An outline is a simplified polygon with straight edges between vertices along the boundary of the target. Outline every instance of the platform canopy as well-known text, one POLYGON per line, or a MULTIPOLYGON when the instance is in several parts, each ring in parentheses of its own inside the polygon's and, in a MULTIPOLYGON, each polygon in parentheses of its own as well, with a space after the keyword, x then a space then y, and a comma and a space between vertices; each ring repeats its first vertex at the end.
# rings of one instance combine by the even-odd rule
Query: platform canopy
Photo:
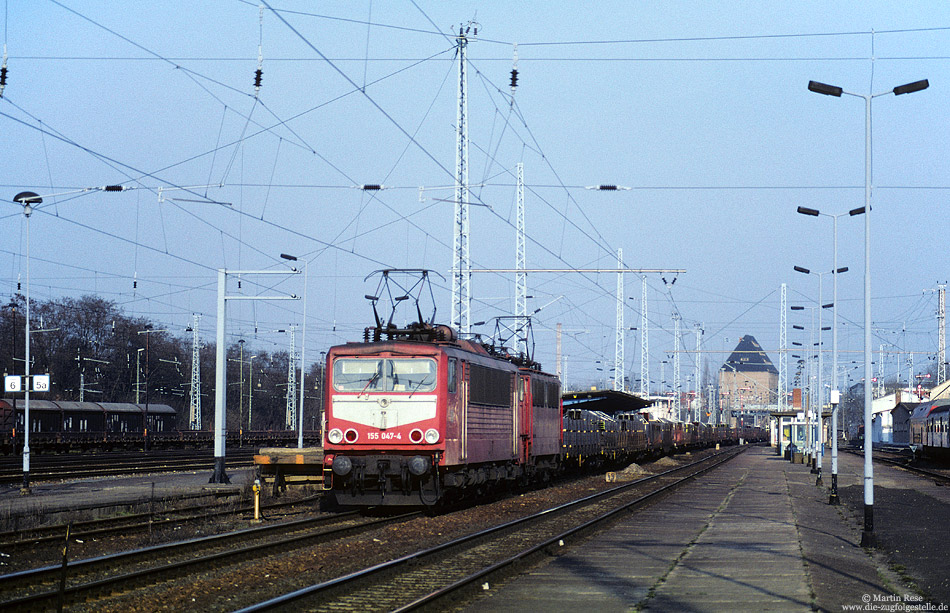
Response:
POLYGON ((580 392, 567 392, 562 395, 562 402, 564 410, 573 408, 599 411, 609 415, 620 413, 638 411, 651 405, 652 401, 646 400, 638 396, 619 391, 609 390, 595 390, 580 392))

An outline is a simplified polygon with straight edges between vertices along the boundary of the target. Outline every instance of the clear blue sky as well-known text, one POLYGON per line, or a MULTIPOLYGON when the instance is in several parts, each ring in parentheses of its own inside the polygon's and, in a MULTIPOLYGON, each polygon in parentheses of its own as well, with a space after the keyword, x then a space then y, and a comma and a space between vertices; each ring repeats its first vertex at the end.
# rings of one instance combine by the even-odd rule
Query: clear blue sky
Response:
MULTIPOLYGON (((703 357, 714 371, 743 334, 752 334, 777 361, 780 284, 788 283, 789 304, 816 304, 818 279, 794 273, 792 267, 832 269, 831 220, 795 214, 797 205, 839 214, 864 204, 864 101, 820 96, 805 89, 812 78, 864 94, 927 78, 932 85, 925 92, 874 99, 873 309, 876 345, 914 354, 915 371, 924 368, 937 350, 936 286, 950 277, 945 235, 950 61, 950 6, 942 2, 715 2, 269 2, 262 15, 257 2, 214 0, 200 3, 3 0, 3 32, 9 75, 0 105, 0 222, 6 240, 0 250, 0 294, 12 294, 25 270, 25 224, 12 196, 25 189, 47 195, 114 183, 136 189, 49 197, 31 221, 34 298, 95 293, 182 332, 197 311, 209 341, 214 329, 215 270, 279 267, 281 251, 309 260, 307 362, 332 344, 358 339, 372 316, 363 296, 376 290, 363 277, 383 267, 431 268, 451 278, 452 191, 429 188, 451 186, 455 159, 456 69, 453 30, 475 19, 479 37, 469 45, 470 179, 481 206, 472 209, 472 257, 475 268, 514 267, 514 165, 525 164, 529 268, 612 267, 619 247, 629 268, 686 268, 671 288, 649 276, 651 379, 674 351, 671 311, 678 308, 686 331, 703 324, 703 357), (509 83, 516 42, 520 78, 512 106, 509 83), (264 82, 256 99, 252 85, 261 47, 264 82), (369 182, 390 187, 372 196, 353 187, 369 182), (598 193, 584 187, 614 183, 630 190, 598 193)), ((603 377, 595 361, 614 358, 616 275, 532 275, 530 310, 548 304, 535 318, 536 358, 554 370, 554 326, 563 323, 568 383, 583 386, 603 377)), ((861 351, 864 220, 845 216, 839 220, 840 299, 842 351, 861 351)), ((287 337, 268 332, 301 321, 301 302, 242 302, 232 307, 231 340, 248 337, 270 351, 286 347, 287 337)), ((513 313, 513 280, 491 275, 474 276, 474 321, 513 313)), ((639 326, 640 279, 627 275, 626 327, 639 326)), ((244 279, 243 293, 303 293, 298 277, 260 287, 244 279)), ((639 331, 630 331, 626 349, 626 374, 639 376, 639 331)), ((449 283, 435 288, 440 319, 449 320, 449 283)), ((889 377, 900 363, 906 378, 907 357, 890 356, 889 377)), ((681 356, 684 376, 692 373, 692 354, 681 356)), ((789 312, 789 325, 811 323, 789 312)), ((680 349, 695 348, 691 333, 680 349)))

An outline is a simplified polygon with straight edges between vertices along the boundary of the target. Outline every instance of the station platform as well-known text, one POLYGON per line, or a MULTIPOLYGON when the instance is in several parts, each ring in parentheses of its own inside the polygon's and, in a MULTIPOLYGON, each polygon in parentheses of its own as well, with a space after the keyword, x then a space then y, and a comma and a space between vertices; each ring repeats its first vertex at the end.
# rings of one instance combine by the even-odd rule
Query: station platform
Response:
POLYGON ((36 521, 21 521, 21 518, 40 517, 53 524, 65 521, 62 515, 101 508, 108 512, 108 507, 130 507, 155 501, 172 500, 184 498, 235 496, 254 479, 254 468, 234 468, 227 471, 232 483, 227 485, 209 484, 211 470, 115 477, 86 478, 59 482, 34 482, 31 486, 29 495, 21 495, 19 485, 0 487, 0 529, 15 529, 22 525, 33 525, 36 521))
POLYGON ((860 547, 863 518, 863 459, 843 452, 839 458, 839 506, 828 505, 831 457, 826 453, 822 488, 808 466, 784 460, 770 447, 750 447, 743 454, 585 542, 519 577, 489 589, 467 610, 521 613, 532 611, 575 613, 579 611, 745 611, 948 610, 950 566, 946 553, 946 519, 950 518, 950 491, 898 469, 875 465, 875 533, 880 547, 866 550, 860 547))

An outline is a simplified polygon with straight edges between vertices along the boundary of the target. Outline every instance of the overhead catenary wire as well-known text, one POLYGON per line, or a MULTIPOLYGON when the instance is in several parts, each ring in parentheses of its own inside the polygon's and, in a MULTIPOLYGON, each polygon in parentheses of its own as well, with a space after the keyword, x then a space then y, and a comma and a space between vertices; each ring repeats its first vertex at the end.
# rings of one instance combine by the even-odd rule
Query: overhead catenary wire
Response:
MULTIPOLYGON (((367 226, 365 220, 361 224, 361 230, 357 235, 364 236, 368 235, 371 232, 377 230, 375 228, 385 228, 387 224, 383 223, 374 225, 374 229, 367 231, 367 226)), ((498 148, 499 147, 495 146, 495 141, 489 139, 486 149, 490 151, 494 149, 496 153, 498 148)), ((268 191, 268 195, 270 194, 270 190, 276 187, 273 181, 268 182, 260 184, 266 187, 268 191)), ((274 171, 277 169, 278 160, 275 154, 274 163, 274 170, 272 170, 271 178, 273 178, 274 171)), ((367 206, 375 205, 375 200, 366 200, 367 206)), ((366 20, 367 26, 367 33, 371 29, 369 24, 372 20, 371 18, 366 20)), ((364 73, 363 84, 364 90, 366 86, 365 67, 365 63, 364 65, 364 73)), ((429 234, 425 234, 427 240, 430 238, 436 239, 433 235, 429 234)), ((503 106, 509 106, 509 108, 514 108, 514 100, 510 105, 506 104, 503 106)), ((236 182, 232 182, 228 185, 235 186, 240 184, 236 182)), ((367 63, 369 61, 368 52, 364 58, 367 63)), ((265 216, 264 211, 261 211, 260 216, 263 219, 265 216)), ((395 205, 393 209, 397 209, 399 207, 395 203, 391 203, 395 205)), ((559 186, 555 185, 555 187, 559 187, 562 189, 566 186, 559 186)), ((497 142, 500 144, 502 139, 500 137, 497 142)), ((279 139, 284 137, 275 134, 279 139)), ((241 181, 240 185, 245 184, 245 181, 241 181)), ((571 215, 572 218, 576 219, 576 215, 571 215)), ((258 119, 260 118, 260 113, 257 113, 258 119)), ((331 247, 327 245, 326 249, 331 249, 331 247)), ((298 145, 298 142, 294 142, 293 145, 298 145)), ((411 212, 410 215, 415 215, 415 212, 411 212)), ((281 140, 278 144, 278 150, 280 146, 281 140)), ((347 234, 348 241, 351 237, 347 234)), ((257 125, 257 123, 253 121, 253 125, 257 125)), ((547 244, 550 245, 550 241, 547 241, 547 244)), ((217 222, 212 220, 212 223, 217 223, 217 222)), ((206 83, 210 83, 210 81, 206 81, 206 83)), ((281 134, 285 134, 285 132, 281 132, 281 134)), ((494 160, 490 163, 495 163, 494 160)), ((292 139, 294 137, 287 137, 292 139)), ((407 148, 411 146, 410 143, 407 148)), ((269 57, 269 62, 271 61, 269 57)), ((406 211, 401 211, 404 213, 406 211)), ((263 103, 262 106, 263 109, 263 103)))

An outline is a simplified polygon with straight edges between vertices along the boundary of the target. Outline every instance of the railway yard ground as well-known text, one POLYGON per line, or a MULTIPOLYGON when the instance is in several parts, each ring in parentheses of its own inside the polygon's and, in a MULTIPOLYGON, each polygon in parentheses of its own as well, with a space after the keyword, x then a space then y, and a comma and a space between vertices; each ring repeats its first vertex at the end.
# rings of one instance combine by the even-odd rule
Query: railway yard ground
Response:
MULTIPOLYGON (((495 575, 453 600, 443 601, 428 610, 505 611, 742 611, 945 610, 950 601, 950 565, 945 528, 950 520, 950 486, 891 466, 875 464, 875 549, 861 549, 863 458, 843 453, 839 459, 840 506, 828 505, 831 456, 825 455, 824 487, 819 487, 808 467, 781 459, 769 447, 748 447, 742 454, 653 501, 620 516, 576 541, 565 538, 565 547, 547 547, 540 556, 502 576, 495 575)), ((181 610, 231 611, 346 575, 464 535, 615 486, 599 474, 433 517, 386 518, 376 527, 355 527, 325 543, 280 546, 278 552, 248 553, 239 561, 203 565, 147 584, 66 605, 69 611, 128 611, 181 610)), ((31 496, 21 496, 13 485, 0 490, 0 517, 7 518, 114 503, 116 507, 168 497, 238 499, 253 480, 253 468, 229 470, 231 485, 211 485, 207 471, 35 483, 31 496)), ((71 544, 71 561, 147 545, 144 536, 71 544)), ((62 547, 62 538, 45 553, 31 550, 32 564, 0 546, 0 575, 58 562, 55 552, 62 547)), ((655 474, 712 452, 699 452, 642 464, 645 474, 655 474)), ((342 604, 286 604, 281 610, 342 610, 342 604)), ((247 513, 219 522, 218 530, 250 528, 247 513)), ((329 517, 312 500, 298 516, 329 517)), ((357 610, 391 610, 400 606, 380 601, 377 607, 358 605, 357 610)), ((288 521, 275 511, 265 525, 288 521)), ((217 528, 205 522, 197 533, 212 534, 217 528)), ((0 603, 14 597, 0 588, 0 603)))

